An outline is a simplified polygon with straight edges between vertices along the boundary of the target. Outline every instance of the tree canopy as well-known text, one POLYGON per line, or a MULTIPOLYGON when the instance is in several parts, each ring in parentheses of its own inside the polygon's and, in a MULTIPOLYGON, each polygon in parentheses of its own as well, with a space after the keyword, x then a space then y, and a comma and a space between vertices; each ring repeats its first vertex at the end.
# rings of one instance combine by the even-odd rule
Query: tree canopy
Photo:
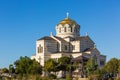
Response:
POLYGON ((119 64, 119 60, 117 58, 113 58, 111 59, 105 64, 104 68, 103 68, 105 72, 109 73, 113 73, 114 74, 118 72, 118 69, 120 65, 119 64))
POLYGON ((10 71, 6 68, 3 68, 2 71, 2 73, 8 73, 10 71))
POLYGON ((55 60, 51 59, 47 60, 45 63, 44 70, 48 72, 54 71, 52 72, 54 72, 56 68, 57 64, 57 62, 55 60))
POLYGON ((9 66, 9 73, 15 73, 15 70, 13 65, 11 63, 9 66))
POLYGON ((98 67, 97 63, 96 63, 94 58, 90 58, 87 62, 86 67, 86 71, 87 69, 88 74, 94 74, 95 70, 97 70, 98 67))
POLYGON ((71 60, 70 62, 70 57, 67 57, 65 56, 58 59, 58 61, 60 70, 64 71, 68 71, 70 68, 71 60))
POLYGON ((15 72, 18 74, 42 74, 42 67, 37 61, 33 60, 32 61, 29 57, 25 56, 26 57, 20 57, 20 59, 15 61, 14 63, 15 67, 15 72))

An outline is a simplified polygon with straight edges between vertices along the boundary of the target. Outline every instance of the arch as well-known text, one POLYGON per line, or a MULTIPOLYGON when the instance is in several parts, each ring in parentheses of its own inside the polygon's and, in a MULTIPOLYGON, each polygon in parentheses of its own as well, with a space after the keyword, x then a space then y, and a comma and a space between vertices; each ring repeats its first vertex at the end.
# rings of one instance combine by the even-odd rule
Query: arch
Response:
POLYGON ((76 29, 76 33, 78 33, 78 28, 74 28, 76 29))
POLYGON ((59 29, 59 33, 61 33, 61 26, 59 29))
POLYGON ((43 52, 43 48, 40 44, 37 48, 38 49, 38 53, 42 53, 43 52))
POLYGON ((65 26, 64 28, 64 32, 66 32, 67 31, 65 26))
POLYGON ((71 29, 71 32, 73 32, 72 26, 70 29, 71 29))
POLYGON ((67 50, 67 45, 63 46, 65 47, 65 50, 67 50))

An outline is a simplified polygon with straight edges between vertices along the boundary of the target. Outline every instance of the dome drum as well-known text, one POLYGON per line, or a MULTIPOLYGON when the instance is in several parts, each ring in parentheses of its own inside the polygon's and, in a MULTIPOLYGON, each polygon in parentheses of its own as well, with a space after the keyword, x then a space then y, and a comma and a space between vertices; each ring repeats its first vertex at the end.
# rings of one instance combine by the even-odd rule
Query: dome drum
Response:
POLYGON ((59 23, 56 27, 56 36, 62 37, 63 38, 68 36, 72 37, 76 38, 74 37, 81 36, 79 34, 80 26, 74 21, 69 18, 66 18, 60 22, 59 23))

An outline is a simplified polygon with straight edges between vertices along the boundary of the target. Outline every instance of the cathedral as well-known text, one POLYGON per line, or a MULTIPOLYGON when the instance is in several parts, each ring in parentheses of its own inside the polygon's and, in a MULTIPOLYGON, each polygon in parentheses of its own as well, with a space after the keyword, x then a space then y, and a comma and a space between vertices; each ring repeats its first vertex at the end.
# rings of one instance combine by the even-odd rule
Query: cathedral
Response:
POLYGON ((99 68, 103 67, 106 61, 106 56, 101 54, 99 50, 97 49, 93 40, 86 34, 85 36, 81 36, 80 33, 80 25, 76 23, 77 22, 69 18, 68 14, 67 13, 67 17, 62 20, 57 24, 55 28, 56 30, 56 35, 53 35, 51 32, 50 36, 45 36, 41 38, 36 41, 36 54, 30 57, 32 58, 30 59, 34 59, 39 62, 43 67, 45 62, 46 61, 51 58, 56 60, 61 57, 66 56, 73 56, 71 57, 75 60, 76 59, 80 59, 78 58, 84 57, 88 59, 92 57, 96 59, 97 65, 98 63, 99 68))

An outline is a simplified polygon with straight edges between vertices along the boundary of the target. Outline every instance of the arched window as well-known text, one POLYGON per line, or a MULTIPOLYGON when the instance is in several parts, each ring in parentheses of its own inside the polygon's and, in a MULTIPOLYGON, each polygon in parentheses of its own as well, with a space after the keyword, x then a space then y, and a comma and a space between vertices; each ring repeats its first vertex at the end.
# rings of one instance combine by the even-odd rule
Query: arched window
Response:
POLYGON ((66 27, 64 27, 64 32, 66 32, 66 27))
POLYGON ((59 43, 57 41, 57 53, 59 50, 59 43))
POLYGON ((76 34, 78 31, 78 29, 76 27, 74 31, 76 34))
POLYGON ((75 50, 75 45, 73 45, 72 48, 72 50, 75 50))
POLYGON ((76 28, 74 28, 74 32, 76 32, 76 28))
POLYGON ((38 48, 38 53, 42 53, 43 52, 43 48, 40 44, 38 48))
POLYGON ((71 33, 72 31, 72 26, 71 28, 71 33))
POLYGON ((59 28, 59 33, 61 33, 61 28, 59 28))
POLYGON ((65 50, 67 50, 67 46, 65 44, 64 48, 65 46, 65 50))
POLYGON ((78 28, 78 32, 79 34, 79 30, 78 28))

